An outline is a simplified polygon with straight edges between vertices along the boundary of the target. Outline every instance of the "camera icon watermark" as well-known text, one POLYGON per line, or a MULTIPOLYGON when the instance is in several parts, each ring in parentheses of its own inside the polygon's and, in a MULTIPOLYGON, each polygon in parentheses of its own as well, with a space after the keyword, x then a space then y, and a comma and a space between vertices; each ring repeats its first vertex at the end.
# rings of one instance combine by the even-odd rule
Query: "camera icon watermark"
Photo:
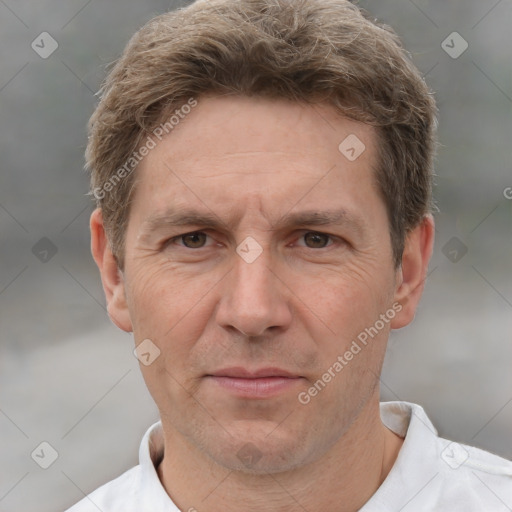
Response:
POLYGON ((43 469, 47 469, 58 459, 59 455, 57 451, 49 442, 43 441, 33 450, 31 454, 31 458, 43 469))
POLYGON ((455 442, 451 442, 448 446, 445 447, 441 453, 441 457, 445 463, 453 469, 458 469, 469 458, 469 454, 467 450, 462 446, 455 442))
POLYGON ((512 200, 512 187, 506 187, 503 191, 503 196, 508 200, 512 200))
POLYGON ((442 252, 452 263, 456 263, 464 257, 468 251, 468 247, 458 238, 454 236, 442 247, 442 252))
POLYGON ((161 352, 157 345, 153 343, 150 339, 144 339, 133 351, 135 357, 145 366, 149 366, 159 357, 161 352))
POLYGON ((349 161, 353 162, 362 155, 366 148, 365 144, 354 134, 350 134, 339 144, 338 148, 341 154, 345 156, 349 161))
POLYGON ((237 453, 237 456, 242 463, 248 468, 253 468, 259 461, 263 455, 261 451, 251 442, 245 444, 241 447, 237 453))
POLYGON ((237 246, 236 251, 239 256, 247 263, 252 263, 263 253, 263 249, 259 243, 252 237, 248 236, 237 246))
POLYGON ((48 262, 56 254, 58 250, 54 243, 46 237, 42 237, 32 248, 32 253, 43 263, 48 262))
POLYGON ((457 32, 452 32, 441 44, 442 49, 453 59, 457 59, 468 49, 469 45, 467 41, 457 32))
POLYGON ((32 48, 41 58, 46 59, 50 57, 57 49, 59 45, 57 41, 47 32, 42 32, 32 41, 31 46, 32 48))

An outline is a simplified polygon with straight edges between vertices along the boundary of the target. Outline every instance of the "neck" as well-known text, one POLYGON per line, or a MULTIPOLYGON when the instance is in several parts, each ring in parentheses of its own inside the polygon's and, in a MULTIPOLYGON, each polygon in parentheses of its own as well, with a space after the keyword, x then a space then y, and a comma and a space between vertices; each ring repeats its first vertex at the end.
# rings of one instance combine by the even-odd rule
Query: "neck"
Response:
POLYGON ((180 510, 208 512, 232 512, 242 510, 249 512, 284 512, 301 511, 318 512, 327 510, 339 512, 356 512, 368 501, 385 479, 394 464, 403 440, 384 426, 380 419, 378 400, 374 400, 357 418, 348 430, 330 451, 311 463, 285 472, 257 475, 233 471, 217 464, 209 457, 199 451, 176 431, 165 432, 165 455, 158 469, 160 479, 164 487, 180 510))

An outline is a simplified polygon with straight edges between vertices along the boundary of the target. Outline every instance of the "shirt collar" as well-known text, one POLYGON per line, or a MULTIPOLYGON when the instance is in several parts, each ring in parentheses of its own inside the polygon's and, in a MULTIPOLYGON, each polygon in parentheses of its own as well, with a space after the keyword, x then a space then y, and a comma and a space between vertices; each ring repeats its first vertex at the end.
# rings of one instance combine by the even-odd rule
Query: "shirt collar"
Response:
POLYGON ((396 402, 384 402, 380 404, 381 419, 385 426, 400 436, 405 438, 397 458, 391 470, 384 481, 360 512, 380 512, 388 509, 390 504, 398 510, 402 509, 432 481, 439 475, 439 439, 437 431, 421 406, 411 403, 394 401, 396 402))
POLYGON ((149 510, 175 512, 179 512, 179 510, 174 504, 161 483, 156 469, 163 458, 164 452, 164 440, 161 422, 159 421, 151 426, 147 431, 142 439, 139 451, 140 475, 141 480, 139 485, 141 490, 139 508, 141 510, 149 510))
MULTIPOLYGON (((361 510, 361 512, 380 512, 390 503, 398 503, 396 498, 402 496, 403 506, 414 497, 403 492, 407 489, 417 492, 421 492, 421 487, 415 490, 410 482, 422 482, 426 484, 438 474, 436 455, 438 451, 437 443, 439 438, 436 430, 421 406, 412 403, 395 401, 380 403, 381 418, 386 427, 405 439, 398 456, 389 474, 377 491, 361 510), (419 465, 418 458, 422 461, 419 465)), ((157 422, 150 427, 143 437, 139 452, 141 488, 139 509, 165 510, 171 512, 179 512, 161 484, 156 470, 164 454, 164 440, 161 422, 157 422)))

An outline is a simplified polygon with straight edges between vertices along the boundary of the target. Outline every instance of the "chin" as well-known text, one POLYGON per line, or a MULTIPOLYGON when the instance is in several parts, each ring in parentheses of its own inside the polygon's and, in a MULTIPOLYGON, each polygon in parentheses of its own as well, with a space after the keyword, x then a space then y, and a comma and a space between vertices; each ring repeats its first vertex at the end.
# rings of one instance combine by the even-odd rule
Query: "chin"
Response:
POLYGON ((211 443, 209 451, 205 446, 205 450, 216 463, 230 470, 250 474, 272 474, 285 472, 307 463, 316 457, 308 454, 307 443, 304 435, 301 436, 288 431, 276 433, 279 427, 274 426, 275 431, 269 431, 268 426, 264 429, 253 425, 252 428, 241 428, 236 432, 227 433, 219 438, 218 435, 211 443))

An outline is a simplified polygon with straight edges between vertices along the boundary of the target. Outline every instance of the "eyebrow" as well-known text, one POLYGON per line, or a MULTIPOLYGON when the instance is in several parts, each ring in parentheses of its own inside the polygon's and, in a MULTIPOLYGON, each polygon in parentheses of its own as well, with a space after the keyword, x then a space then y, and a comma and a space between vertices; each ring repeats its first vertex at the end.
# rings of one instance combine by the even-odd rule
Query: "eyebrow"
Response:
MULTIPOLYGON (((361 217, 344 209, 337 210, 309 210, 297 212, 289 212, 283 216, 275 223, 271 224, 273 230, 280 229, 288 229, 300 226, 310 226, 343 225, 360 235, 365 232, 365 223, 361 217)), ((171 209, 151 216, 143 222, 142 234, 143 238, 160 229, 172 227, 199 226, 203 229, 227 229, 230 225, 211 212, 201 212, 191 209, 184 209, 178 210, 171 209)))
POLYGON ((310 210, 299 212, 286 214, 279 220, 279 224, 286 228, 302 225, 314 226, 333 225, 344 225, 360 234, 364 233, 364 228, 365 224, 362 218, 344 209, 338 210, 310 210))

